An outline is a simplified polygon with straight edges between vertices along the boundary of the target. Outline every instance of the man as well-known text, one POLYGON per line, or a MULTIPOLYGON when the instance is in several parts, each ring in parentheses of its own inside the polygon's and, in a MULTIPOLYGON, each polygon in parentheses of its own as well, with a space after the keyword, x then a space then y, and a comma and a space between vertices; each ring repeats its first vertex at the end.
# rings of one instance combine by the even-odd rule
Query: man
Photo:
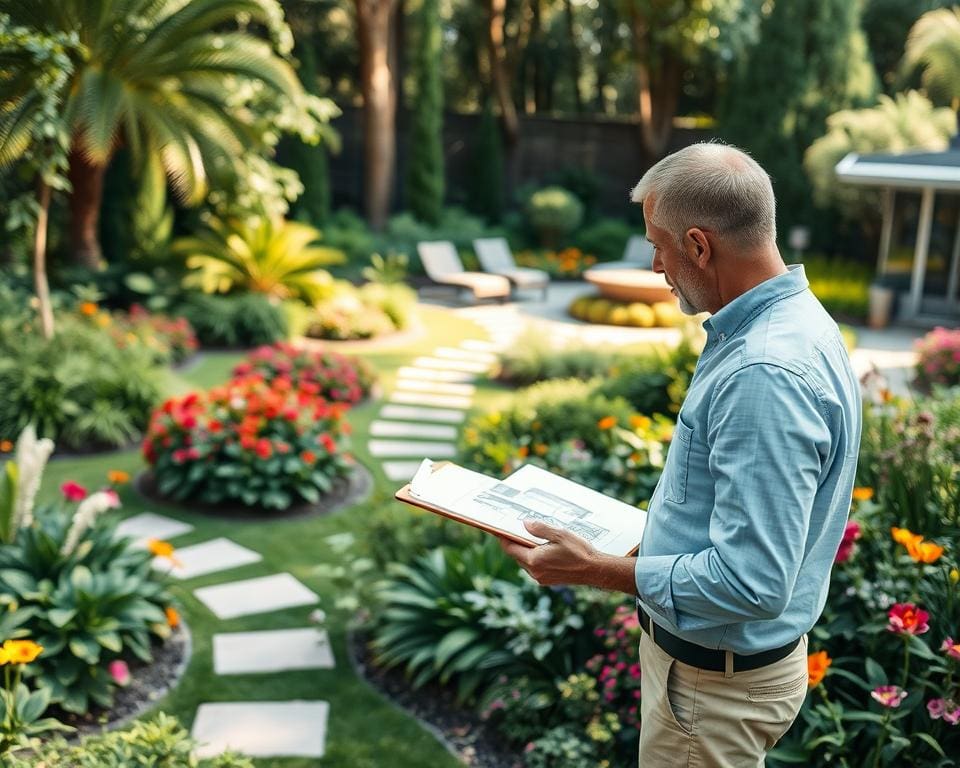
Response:
POLYGON ((665 275, 686 314, 713 313, 703 324, 708 337, 678 419, 662 475, 649 503, 647 525, 636 559, 602 555, 577 536, 536 522, 526 528, 547 542, 531 550, 504 540, 501 545, 541 584, 586 584, 636 595, 643 633, 640 645, 642 676, 640 764, 652 768, 683 766, 763 766, 766 754, 794 721, 807 691, 807 637, 824 607, 831 568, 849 512, 861 431, 861 396, 838 327, 809 290, 802 265, 785 266, 775 244, 775 201, 769 177, 755 161, 735 148, 718 144, 695 144, 663 159, 647 172, 632 193, 632 201, 642 203, 648 238, 655 246, 654 270, 665 275))

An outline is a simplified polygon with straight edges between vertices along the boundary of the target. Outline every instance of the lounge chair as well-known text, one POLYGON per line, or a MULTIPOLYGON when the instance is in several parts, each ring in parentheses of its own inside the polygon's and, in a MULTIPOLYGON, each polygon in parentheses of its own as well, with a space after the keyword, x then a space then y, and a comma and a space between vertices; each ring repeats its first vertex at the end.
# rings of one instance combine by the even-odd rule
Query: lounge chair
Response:
POLYGON ((471 291, 475 299, 496 298, 503 300, 510 297, 510 282, 504 277, 498 275, 466 271, 452 242, 448 241, 429 241, 417 243, 417 251, 427 275, 434 283, 471 291))
POLYGON ((487 272, 507 278, 516 289, 541 289, 543 299, 546 300, 550 279, 549 274, 542 270, 519 267, 516 264, 508 243, 505 238, 480 238, 473 241, 475 251, 483 269, 487 272))
POLYGON ((602 262, 591 267, 592 270, 614 269, 639 269, 652 270, 654 254, 654 246, 642 235, 632 235, 626 244, 622 261, 602 262))

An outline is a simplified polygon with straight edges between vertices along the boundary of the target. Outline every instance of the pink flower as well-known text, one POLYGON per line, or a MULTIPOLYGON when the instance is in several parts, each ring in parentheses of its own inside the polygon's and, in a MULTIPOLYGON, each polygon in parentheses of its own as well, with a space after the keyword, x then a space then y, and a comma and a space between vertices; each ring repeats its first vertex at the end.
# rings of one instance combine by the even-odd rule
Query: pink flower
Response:
POLYGON ((108 666, 108 671, 115 684, 121 687, 125 687, 129 685, 131 681, 131 675, 127 663, 122 660, 113 660, 108 666))
POLYGON ((87 488, 73 481, 65 481, 60 488, 61 492, 66 500, 72 502, 78 502, 83 500, 88 494, 87 488))
POLYGON ((101 491, 107 498, 108 508, 113 509, 119 508, 121 504, 119 496, 115 489, 111 488, 108 488, 101 491))
POLYGON ((955 642, 952 637, 947 637, 941 646, 940 650, 944 651, 949 656, 955 659, 960 659, 960 642, 955 642))
POLYGON ((935 720, 941 718, 946 708, 946 701, 942 697, 937 699, 932 699, 927 702, 927 707, 930 717, 935 720))
POLYGON ((908 693, 898 686, 891 685, 877 686, 871 693, 871 696, 884 707, 895 708, 899 706, 908 693))
POLYGON ((848 521, 845 528, 842 539, 835 557, 835 563, 844 563, 850 558, 855 548, 855 541, 861 537, 861 526, 855 521, 848 521))
POLYGON ((951 699, 938 698, 927 701, 927 708, 931 719, 942 719, 950 725, 957 725, 960 720, 960 707, 951 699))
POLYGON ((929 631, 928 619, 929 613, 910 603, 897 603, 888 612, 889 623, 887 629, 897 634, 907 634, 918 635, 929 631))

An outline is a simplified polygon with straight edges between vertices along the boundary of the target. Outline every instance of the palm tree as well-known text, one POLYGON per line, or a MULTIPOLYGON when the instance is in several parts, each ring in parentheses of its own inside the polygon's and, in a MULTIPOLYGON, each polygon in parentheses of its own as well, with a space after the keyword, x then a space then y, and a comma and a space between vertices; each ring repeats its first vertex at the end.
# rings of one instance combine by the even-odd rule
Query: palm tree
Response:
POLYGON ((960 118, 960 7, 936 9, 921 16, 912 27, 908 36, 902 66, 904 73, 914 72, 918 68, 922 70, 922 83, 931 98, 941 103, 949 102, 960 118))
MULTIPOLYGON (((68 174, 72 187, 70 198, 70 239, 75 259, 84 266, 97 267, 101 258, 98 234, 99 213, 106 169, 118 146, 126 144, 137 163, 155 152, 179 196, 187 204, 199 203, 206 194, 207 167, 218 159, 230 160, 256 142, 250 119, 236 104, 239 86, 253 82, 268 94, 298 103, 304 92, 291 66, 279 55, 288 49, 280 5, 272 0, 9 0, 4 5, 12 23, 50 33, 77 31, 83 52, 74 59, 74 71, 65 86, 63 117, 71 137, 68 174), (245 16, 271 30, 272 43, 236 27, 237 19, 245 16)), ((16 156, 24 146, 7 143, 21 135, 5 126, 5 118, 24 120, 22 114, 0 114, 0 161, 16 156)))

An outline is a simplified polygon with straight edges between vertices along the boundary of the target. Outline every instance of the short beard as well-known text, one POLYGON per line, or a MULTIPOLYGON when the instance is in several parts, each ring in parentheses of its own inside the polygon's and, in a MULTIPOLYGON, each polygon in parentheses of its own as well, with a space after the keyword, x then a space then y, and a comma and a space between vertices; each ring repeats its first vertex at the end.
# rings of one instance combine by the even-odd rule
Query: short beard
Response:
POLYGON ((694 268, 686 263, 681 255, 680 264, 677 275, 677 279, 674 285, 677 295, 680 309, 684 314, 694 316, 706 310, 699 308, 697 304, 706 305, 703 287, 700 281, 700 276, 694 268))

